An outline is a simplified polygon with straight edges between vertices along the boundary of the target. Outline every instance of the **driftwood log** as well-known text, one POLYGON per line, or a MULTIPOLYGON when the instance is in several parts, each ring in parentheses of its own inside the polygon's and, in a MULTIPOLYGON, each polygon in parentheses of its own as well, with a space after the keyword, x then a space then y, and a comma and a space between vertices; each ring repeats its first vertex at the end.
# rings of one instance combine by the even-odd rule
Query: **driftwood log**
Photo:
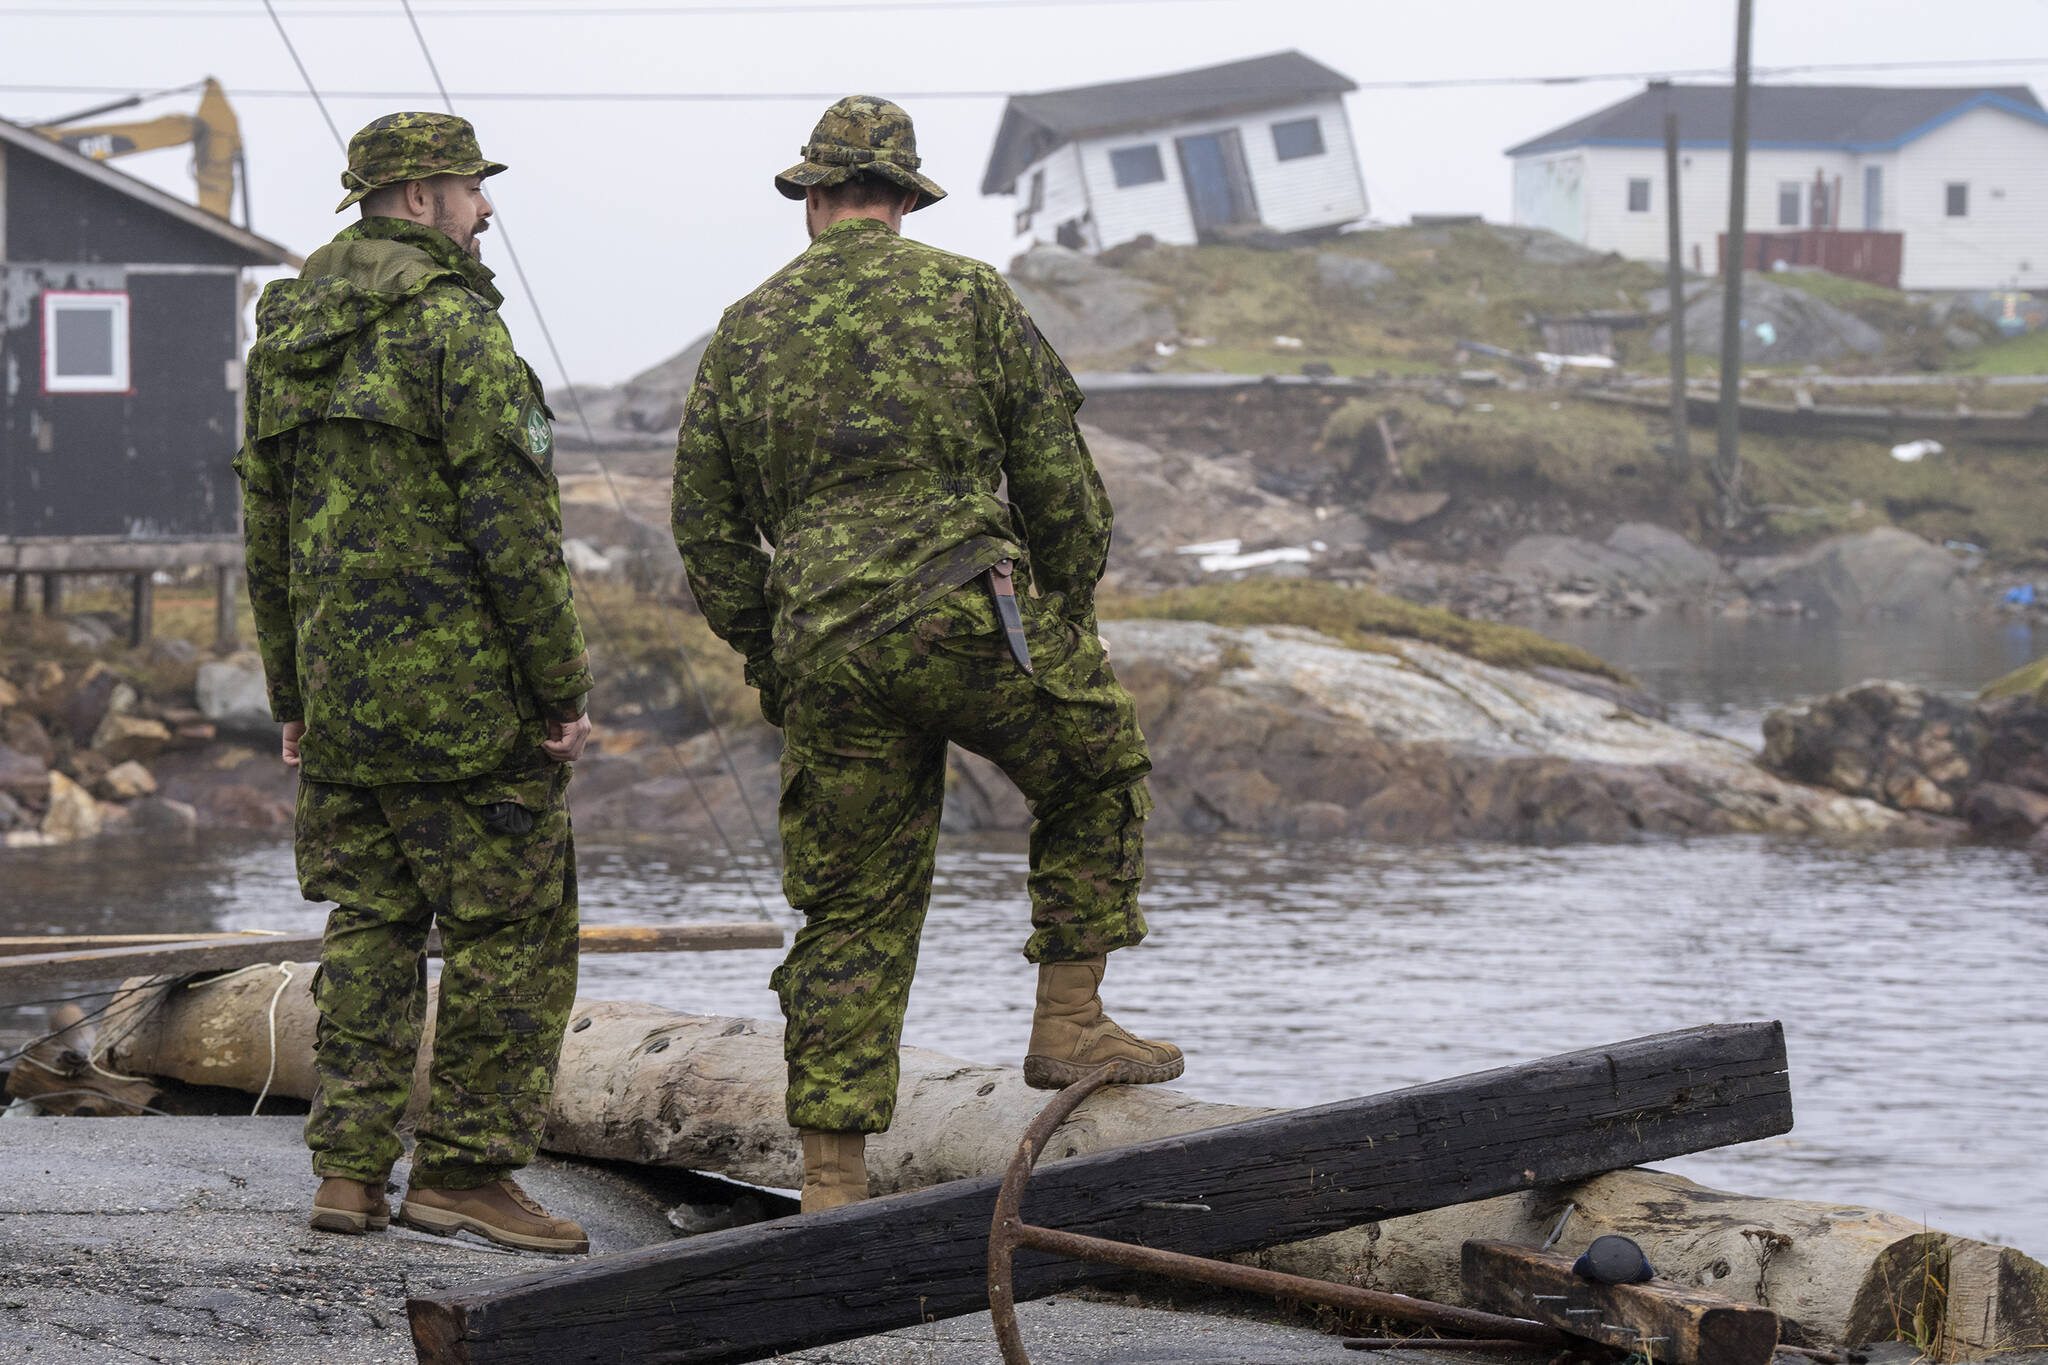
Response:
MULTIPOLYGON (((1376 1222, 1244 1258, 1271 1268, 1453 1303, 1466 1303, 1460 1277, 1461 1244, 1475 1237, 1538 1246, 1568 1202, 1577 1206, 1561 1248, 1575 1254, 1602 1232, 1625 1233, 1643 1244, 1663 1277, 1777 1311, 1789 1341, 1817 1344, 1911 1336, 1946 1345, 1942 1358, 1964 1359, 1983 1350, 2048 1341, 2048 1268, 2015 1250, 1929 1230, 1921 1221, 1862 1207, 1728 1194, 1662 1172, 1633 1170, 1376 1222)), ((773 1187, 792 1188, 801 1178, 797 1144, 784 1119, 781 1026, 764 1021, 685 1015, 646 1004, 580 1000, 566 1042, 545 1145, 564 1154, 687 1167, 773 1187)), ((870 1188, 879 1195, 1001 1172, 1047 1095, 1024 1087, 1020 1071, 906 1047, 895 1127, 869 1143, 870 1188)), ((257 1090, 270 1066, 268 1009, 281 975, 263 971, 176 993, 160 1011, 147 991, 126 997, 137 1020, 109 1016, 101 1037, 116 1040, 112 1069, 257 1090)), ((1250 1119, 1274 1111, 1205 1103, 1169 1090, 1144 1086, 1096 1095, 1056 1136, 1047 1161, 1250 1119)), ((277 1002, 278 1056, 273 1093, 310 1097, 313 1013, 303 965, 277 1002)))

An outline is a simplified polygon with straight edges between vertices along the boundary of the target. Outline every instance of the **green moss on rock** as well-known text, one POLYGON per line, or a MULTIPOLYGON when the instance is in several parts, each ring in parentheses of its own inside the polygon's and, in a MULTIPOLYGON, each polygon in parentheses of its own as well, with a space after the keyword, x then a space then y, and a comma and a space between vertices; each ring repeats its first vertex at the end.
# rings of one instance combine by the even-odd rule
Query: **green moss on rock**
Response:
POLYGON ((1517 626, 1482 622, 1366 589, 1306 580, 1254 579, 1236 582, 1198 585, 1144 597, 1105 595, 1097 606, 1103 619, 1159 619, 1201 621, 1226 626, 1292 625, 1312 629, 1355 649, 1385 651, 1388 638, 1418 639, 1496 666, 1525 670, 1545 665, 1591 674, 1633 685, 1633 680, 1593 654, 1517 626))

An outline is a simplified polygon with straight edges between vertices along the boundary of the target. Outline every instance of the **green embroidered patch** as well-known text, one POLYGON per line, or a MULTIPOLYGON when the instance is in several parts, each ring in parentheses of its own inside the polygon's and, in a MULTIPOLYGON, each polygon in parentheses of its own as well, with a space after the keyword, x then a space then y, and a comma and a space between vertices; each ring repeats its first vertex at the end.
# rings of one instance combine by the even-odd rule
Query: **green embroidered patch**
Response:
POLYGON ((537 463, 547 468, 553 447, 552 427, 546 415, 538 405, 529 405, 524 418, 524 433, 529 452, 537 463))

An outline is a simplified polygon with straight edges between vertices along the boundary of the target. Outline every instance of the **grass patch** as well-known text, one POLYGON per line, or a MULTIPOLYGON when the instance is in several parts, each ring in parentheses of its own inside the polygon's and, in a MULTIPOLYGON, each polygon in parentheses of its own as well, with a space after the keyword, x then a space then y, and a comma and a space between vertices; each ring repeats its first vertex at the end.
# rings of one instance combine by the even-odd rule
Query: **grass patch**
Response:
POLYGON ((1956 367, 1960 373, 1987 375, 2018 374, 2048 374, 2048 329, 2042 329, 2014 338, 1993 342, 1973 352, 1966 353, 1963 363, 1956 367))
POLYGON ((1388 638, 1414 639, 1441 646, 1488 664, 1517 669, 1551 666, 1589 673, 1632 685, 1631 679, 1591 653, 1516 626, 1481 622, 1365 589, 1307 580, 1252 579, 1238 582, 1196 585, 1149 596, 1106 594, 1097 602, 1102 619, 1158 619, 1200 621, 1226 626, 1295 625, 1315 630, 1355 649, 1383 652, 1388 638))
POLYGON ((1823 271, 1759 272, 1758 277, 1771 283, 1797 289, 1832 305, 1853 311, 1855 305, 1877 303, 1909 307, 1908 297, 1899 291, 1864 281, 1823 271))

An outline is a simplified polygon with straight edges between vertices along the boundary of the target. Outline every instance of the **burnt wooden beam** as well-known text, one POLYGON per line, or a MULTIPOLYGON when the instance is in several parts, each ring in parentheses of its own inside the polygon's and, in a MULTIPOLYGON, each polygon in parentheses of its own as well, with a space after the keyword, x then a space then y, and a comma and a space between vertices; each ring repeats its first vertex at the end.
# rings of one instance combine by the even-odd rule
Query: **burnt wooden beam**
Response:
MULTIPOLYGON (((322 939, 320 934, 218 937, 39 953, 0 953, 0 990, 60 982, 119 979, 132 976, 223 971, 272 962, 318 960, 322 939)), ((578 943, 582 954, 728 950, 783 947, 783 931, 768 921, 749 922, 648 926, 584 926, 578 943)), ((438 935, 430 935, 428 952, 439 953, 438 935)))
POLYGON ((1461 1271, 1465 1293, 1474 1307, 1544 1322, 1572 1334, 1627 1350, 1643 1350, 1649 1359, 1673 1365, 1768 1365, 1779 1343, 1779 1319, 1770 1309, 1737 1302, 1709 1292, 1658 1279, 1641 1284, 1607 1285, 1575 1276, 1571 1256, 1498 1242, 1468 1241, 1463 1245, 1461 1271))
MULTIPOLYGON (((1210 1257, 1247 1252, 1446 1205, 1467 1202, 1789 1131, 1792 1114, 1781 1025, 1763 1021, 1689 1029, 1050 1163, 1033 1174, 1022 1212, 1035 1225, 1210 1257)), ((419 1359, 427 1365, 576 1365, 625 1359, 671 1365, 747 1361, 987 1308, 986 1252, 999 1179, 987 1176, 411 1299, 408 1306, 419 1359)), ((1023 1301, 1115 1275, 1116 1271, 1021 1250, 1013 1263, 1015 1298, 1023 1301)))

